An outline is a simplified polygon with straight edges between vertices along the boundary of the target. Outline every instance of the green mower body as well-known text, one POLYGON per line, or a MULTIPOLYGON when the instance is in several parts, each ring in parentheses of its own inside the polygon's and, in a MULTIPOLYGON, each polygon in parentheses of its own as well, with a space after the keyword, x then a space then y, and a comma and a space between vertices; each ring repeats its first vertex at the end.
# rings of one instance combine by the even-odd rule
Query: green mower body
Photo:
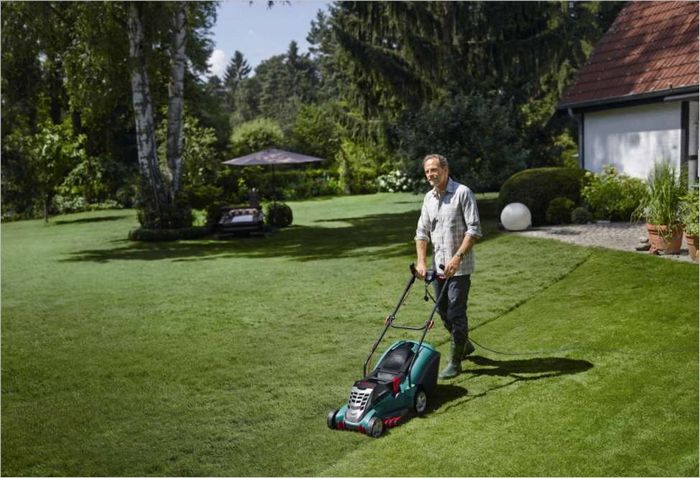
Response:
POLYGON ((327 425, 332 429, 356 431, 375 437, 381 436, 384 430, 398 425, 403 419, 411 414, 423 415, 428 405, 428 398, 436 388, 439 368, 440 353, 428 343, 411 340, 399 340, 390 346, 380 358, 374 370, 362 379, 354 383, 347 403, 339 409, 331 412, 327 418, 327 425))

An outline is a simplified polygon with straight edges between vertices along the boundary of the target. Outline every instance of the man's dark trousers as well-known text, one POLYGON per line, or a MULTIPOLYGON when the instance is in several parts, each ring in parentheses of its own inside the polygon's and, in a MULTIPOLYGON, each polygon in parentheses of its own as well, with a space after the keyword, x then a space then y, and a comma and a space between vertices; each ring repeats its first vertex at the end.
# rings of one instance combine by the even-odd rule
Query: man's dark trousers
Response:
POLYGON ((447 281, 447 289, 438 305, 438 312, 442 320, 445 327, 451 335, 453 344, 462 343, 468 338, 467 301, 471 282, 470 275, 452 276, 448 281, 439 279, 434 282, 436 298, 440 297, 442 289, 447 281))

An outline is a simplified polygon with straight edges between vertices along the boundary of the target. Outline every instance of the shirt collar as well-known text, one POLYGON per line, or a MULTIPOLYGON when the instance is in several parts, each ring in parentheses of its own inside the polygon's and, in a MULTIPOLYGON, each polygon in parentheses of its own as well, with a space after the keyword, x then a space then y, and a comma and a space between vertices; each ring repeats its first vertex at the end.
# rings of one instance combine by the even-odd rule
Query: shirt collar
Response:
MULTIPOLYGON (((445 192, 451 194, 455 192, 457 188, 458 184, 450 177, 448 177, 448 182, 446 187, 445 192)), ((433 188, 432 191, 434 197, 439 198, 439 196, 437 188, 433 188)))

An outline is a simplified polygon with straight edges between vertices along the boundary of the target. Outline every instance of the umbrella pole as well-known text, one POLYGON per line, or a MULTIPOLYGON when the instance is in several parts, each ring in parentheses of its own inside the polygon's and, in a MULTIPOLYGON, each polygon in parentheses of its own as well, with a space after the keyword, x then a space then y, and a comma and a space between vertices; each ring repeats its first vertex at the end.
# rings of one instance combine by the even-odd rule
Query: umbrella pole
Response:
POLYGON ((276 169, 274 165, 272 165, 272 193, 273 205, 277 204, 276 203, 276 178, 275 169, 276 169))

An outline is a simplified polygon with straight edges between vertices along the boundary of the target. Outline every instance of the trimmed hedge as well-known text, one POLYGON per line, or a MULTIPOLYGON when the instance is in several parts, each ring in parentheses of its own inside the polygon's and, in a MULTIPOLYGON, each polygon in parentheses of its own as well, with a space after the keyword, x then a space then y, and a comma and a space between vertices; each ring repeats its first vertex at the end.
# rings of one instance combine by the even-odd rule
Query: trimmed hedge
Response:
POLYGON ((141 227, 130 231, 128 235, 129 240, 147 242, 173 241, 187 239, 197 239, 208 235, 212 233, 212 227, 193 227, 174 229, 149 229, 141 227))
POLYGON ((513 202, 519 202, 524 204, 529 208, 532 215, 532 226, 547 224, 546 213, 550 203, 554 199, 559 197, 568 198, 576 205, 580 204, 582 181, 585 174, 585 170, 575 168, 555 167, 547 167, 523 170, 510 177, 502 186, 499 195, 499 214, 506 205, 513 202))

